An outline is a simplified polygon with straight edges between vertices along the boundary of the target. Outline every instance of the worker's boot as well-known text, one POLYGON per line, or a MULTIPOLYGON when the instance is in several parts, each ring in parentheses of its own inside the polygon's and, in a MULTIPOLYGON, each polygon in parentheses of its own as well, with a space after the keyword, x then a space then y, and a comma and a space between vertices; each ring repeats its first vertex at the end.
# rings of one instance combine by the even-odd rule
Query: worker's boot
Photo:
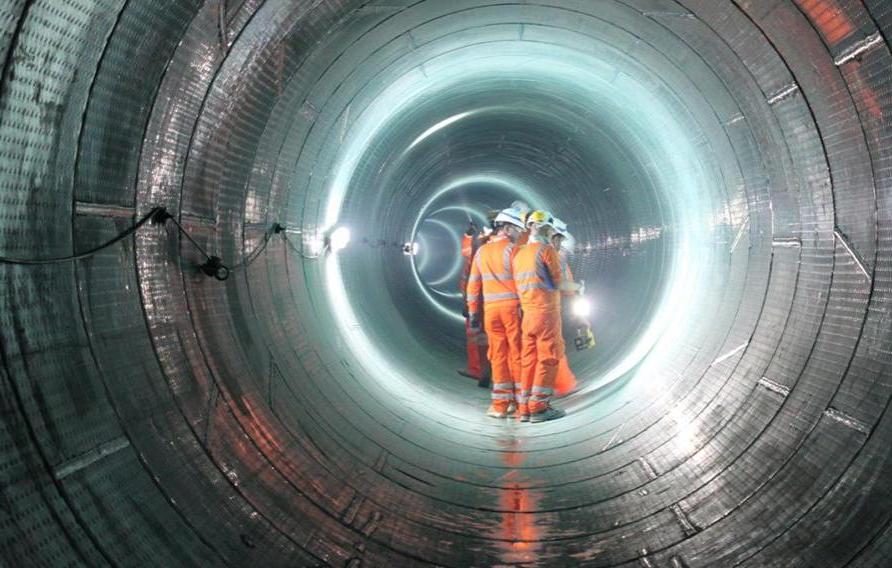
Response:
POLYGON ((490 406, 486 413, 486 416, 493 418, 499 419, 503 419, 507 418, 507 412, 503 410, 500 410, 492 406, 490 406))
POLYGON ((567 413, 564 411, 559 409, 548 407, 543 411, 531 414, 530 419, 530 423, 538 423, 558 419, 564 417, 567 413))
POLYGON ((517 408, 517 415, 521 423, 522 422, 529 422, 530 418, 528 404, 523 402, 520 398, 516 404, 517 408))

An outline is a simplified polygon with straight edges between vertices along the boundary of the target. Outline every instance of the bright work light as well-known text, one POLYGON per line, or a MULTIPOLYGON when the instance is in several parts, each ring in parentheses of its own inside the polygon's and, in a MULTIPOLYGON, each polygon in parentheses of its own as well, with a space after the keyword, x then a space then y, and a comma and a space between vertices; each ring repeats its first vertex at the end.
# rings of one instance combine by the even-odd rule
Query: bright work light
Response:
POLYGON ((573 299, 571 307, 573 315, 580 318, 585 318, 590 315, 592 308, 591 301, 584 297, 580 296, 573 299))
POLYGON ((334 230, 329 237, 329 245, 332 252, 336 252, 346 247, 350 240, 350 230, 346 227, 341 226, 334 230))

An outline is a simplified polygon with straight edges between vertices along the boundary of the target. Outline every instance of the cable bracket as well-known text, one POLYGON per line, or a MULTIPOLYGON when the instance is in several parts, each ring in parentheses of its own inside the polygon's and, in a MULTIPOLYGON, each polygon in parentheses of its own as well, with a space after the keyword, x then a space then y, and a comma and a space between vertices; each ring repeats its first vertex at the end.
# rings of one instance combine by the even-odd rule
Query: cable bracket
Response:
POLYGON ((846 413, 832 407, 828 407, 824 412, 827 417, 841 424, 864 434, 870 434, 871 428, 866 424, 860 420, 846 413))
POLYGON ((856 59, 865 53, 880 45, 885 43, 881 35, 878 31, 855 43, 844 50, 834 59, 835 66, 841 66, 848 62, 856 59))
POLYGON ((799 84, 793 83, 782 88, 767 98, 768 104, 772 106, 794 95, 799 89, 799 84))
POLYGON ((785 398, 791 393, 789 388, 774 381, 764 376, 758 380, 758 384, 770 391, 780 395, 785 398))

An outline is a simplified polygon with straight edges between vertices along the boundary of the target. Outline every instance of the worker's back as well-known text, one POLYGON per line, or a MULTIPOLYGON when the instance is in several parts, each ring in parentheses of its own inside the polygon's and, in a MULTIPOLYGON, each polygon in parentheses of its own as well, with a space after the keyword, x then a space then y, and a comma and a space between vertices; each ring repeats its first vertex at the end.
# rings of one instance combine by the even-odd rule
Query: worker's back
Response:
POLYGON ((509 238, 502 236, 497 236, 479 248, 474 258, 468 285, 467 295, 469 308, 472 313, 477 311, 478 306, 482 302, 487 305, 498 303, 518 303, 518 295, 512 271, 512 262, 516 248, 509 238))
POLYGON ((518 248, 514 258, 513 269, 517 292, 524 310, 549 310, 560 309, 560 288, 562 280, 562 269, 558 254, 551 245, 533 240, 531 242, 518 248))

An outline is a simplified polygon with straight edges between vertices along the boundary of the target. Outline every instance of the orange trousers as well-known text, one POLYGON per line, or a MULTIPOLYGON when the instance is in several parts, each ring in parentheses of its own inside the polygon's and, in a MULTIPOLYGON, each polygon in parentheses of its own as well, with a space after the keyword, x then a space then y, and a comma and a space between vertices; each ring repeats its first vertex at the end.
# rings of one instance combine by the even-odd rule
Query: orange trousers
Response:
POLYGON ((511 402, 517 398, 515 394, 521 387, 520 373, 521 341, 521 322, 519 305, 510 303, 488 304, 484 306, 484 327, 488 341, 488 357, 490 362, 492 375, 492 407, 501 412, 506 411, 511 402))
POLYGON ((565 356, 561 325, 561 315, 559 310, 548 309, 545 310, 524 311, 522 326, 522 374, 523 382, 519 410, 520 415, 542 412, 547 409, 551 398, 555 391, 554 386, 561 358, 565 356))
POLYGON ((566 354, 565 352, 560 360, 554 386, 556 396, 560 397, 569 393, 575 389, 577 384, 577 380, 575 374, 569 366, 566 354))

